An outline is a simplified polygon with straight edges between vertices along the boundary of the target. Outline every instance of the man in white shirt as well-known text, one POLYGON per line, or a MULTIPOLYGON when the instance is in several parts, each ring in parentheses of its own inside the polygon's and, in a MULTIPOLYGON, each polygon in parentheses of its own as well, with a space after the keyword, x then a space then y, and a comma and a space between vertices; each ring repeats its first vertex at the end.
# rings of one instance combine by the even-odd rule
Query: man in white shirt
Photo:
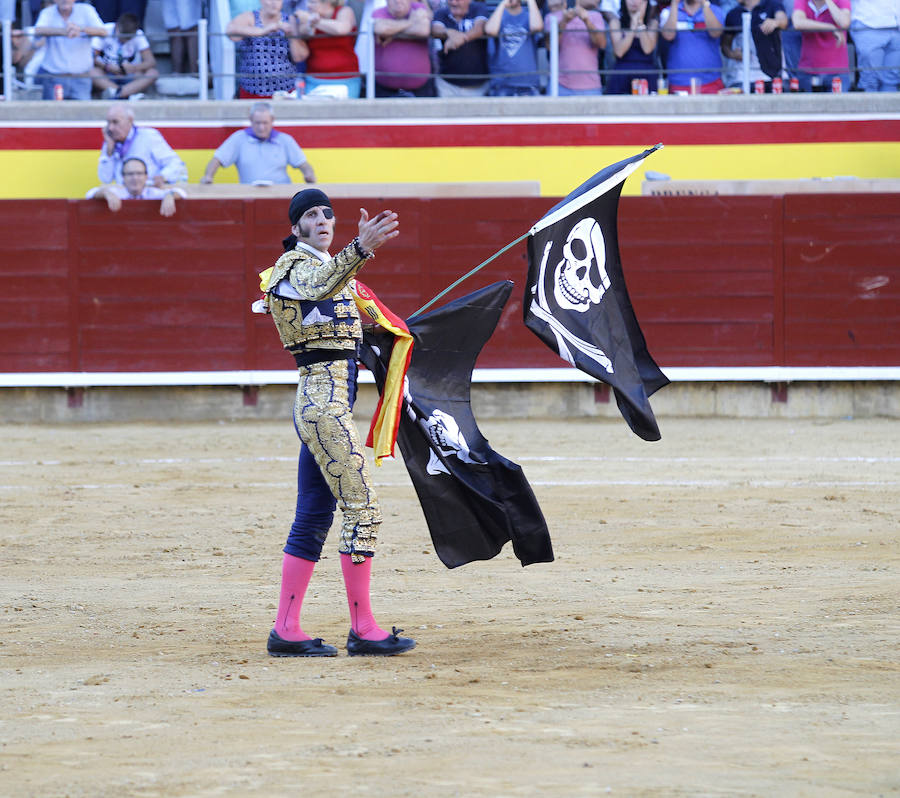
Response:
POLYGON ((90 37, 106 35, 106 31, 100 18, 93 6, 72 0, 56 0, 55 4, 42 9, 35 23, 35 37, 46 38, 44 58, 38 72, 38 79, 42 84, 42 99, 54 99, 56 85, 62 86, 63 99, 91 100, 91 80, 88 75, 93 65, 93 54, 90 37))
POLYGON ((172 186, 161 188, 147 185, 148 175, 146 164, 140 158, 128 158, 123 165, 123 184, 108 184, 93 188, 85 194, 87 199, 105 200, 111 212, 119 211, 123 200, 161 200, 160 215, 167 217, 174 215, 176 208, 175 203, 176 197, 186 198, 186 194, 182 189, 172 186))
POLYGON ((134 112, 130 105, 125 103, 114 103, 107 111, 107 123, 103 130, 104 143, 101 149, 98 165, 98 177, 102 183, 122 182, 122 166, 128 158, 140 158, 146 165, 150 182, 158 188, 166 184, 187 180, 187 169, 184 163, 156 129, 145 127, 139 127, 134 124, 134 112))
POLYGON ((896 92, 900 83, 900 0, 853 0, 851 10, 852 19, 850 31, 856 50, 859 73, 859 87, 865 91, 896 92))

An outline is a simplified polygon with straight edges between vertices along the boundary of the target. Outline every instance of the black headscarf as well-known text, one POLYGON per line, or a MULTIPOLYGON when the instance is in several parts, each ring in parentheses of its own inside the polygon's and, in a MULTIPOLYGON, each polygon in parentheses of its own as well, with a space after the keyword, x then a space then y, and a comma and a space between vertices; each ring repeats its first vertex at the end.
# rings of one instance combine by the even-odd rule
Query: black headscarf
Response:
MULTIPOLYGON (((296 225, 305 212, 314 206, 325 206, 332 208, 331 201, 325 193, 315 188, 309 188, 296 193, 291 199, 288 216, 292 225, 296 225)), ((284 252, 293 249, 297 242, 297 237, 292 234, 283 240, 284 252)))

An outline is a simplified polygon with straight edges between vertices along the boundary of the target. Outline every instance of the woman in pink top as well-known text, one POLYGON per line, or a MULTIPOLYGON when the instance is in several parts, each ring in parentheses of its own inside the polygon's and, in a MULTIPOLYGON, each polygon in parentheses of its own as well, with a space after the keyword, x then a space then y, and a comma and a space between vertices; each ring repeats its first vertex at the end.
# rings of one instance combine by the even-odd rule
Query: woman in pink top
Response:
POLYGON ((831 91, 834 77, 841 80, 841 90, 846 91, 850 89, 849 61, 846 34, 851 22, 851 0, 795 0, 792 21, 795 28, 802 33, 802 43, 799 67, 799 83, 802 91, 811 91, 818 87, 826 91, 831 91))
POLYGON ((598 56, 606 47, 606 27, 602 14, 596 10, 599 0, 576 0, 576 5, 572 8, 554 11, 547 15, 547 20, 552 16, 558 20, 559 30, 559 96, 584 95, 602 95, 598 56))

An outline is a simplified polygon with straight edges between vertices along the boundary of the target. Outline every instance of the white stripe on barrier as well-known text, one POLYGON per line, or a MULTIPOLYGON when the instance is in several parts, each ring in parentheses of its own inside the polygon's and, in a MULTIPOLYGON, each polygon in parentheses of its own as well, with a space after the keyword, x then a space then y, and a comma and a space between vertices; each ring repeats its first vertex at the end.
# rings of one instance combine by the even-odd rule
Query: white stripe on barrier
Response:
MULTIPOLYGON (((252 387, 270 385, 296 384, 297 370, 247 370, 241 371, 129 372, 80 372, 0 373, 0 387, 48 387, 71 388, 108 387, 225 386, 252 387)), ((783 383, 807 381, 900 381, 900 367, 674 367, 663 370, 671 382, 750 382, 783 383)), ((473 383, 543 383, 596 382, 592 377, 576 369, 568 368, 476 368, 473 373, 473 383)), ((373 375, 368 370, 360 370, 359 383, 374 383, 373 375)))

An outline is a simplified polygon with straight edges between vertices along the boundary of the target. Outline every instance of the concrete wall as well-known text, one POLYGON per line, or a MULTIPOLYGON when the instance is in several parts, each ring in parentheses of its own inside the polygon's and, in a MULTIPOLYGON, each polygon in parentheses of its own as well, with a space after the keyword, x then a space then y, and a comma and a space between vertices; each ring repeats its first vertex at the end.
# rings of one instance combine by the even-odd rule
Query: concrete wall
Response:
MULTIPOLYGON (((0 388, 0 423, 81 423, 167 421, 185 422, 214 420, 231 421, 283 419, 289 425, 294 397, 294 386, 282 385, 247 389, 232 386, 208 387, 108 388, 69 389, 55 388, 0 388)), ((900 418, 900 382, 845 381, 841 382, 798 382, 787 385, 758 382, 674 383, 657 392, 650 400, 664 433, 665 417, 804 418, 834 419, 883 417, 900 418)), ((602 386, 586 383, 488 383, 472 385, 472 405, 477 419, 510 418, 620 418, 614 397, 602 386)), ((355 412, 360 427, 367 428, 378 398, 373 384, 362 384, 355 412)))

